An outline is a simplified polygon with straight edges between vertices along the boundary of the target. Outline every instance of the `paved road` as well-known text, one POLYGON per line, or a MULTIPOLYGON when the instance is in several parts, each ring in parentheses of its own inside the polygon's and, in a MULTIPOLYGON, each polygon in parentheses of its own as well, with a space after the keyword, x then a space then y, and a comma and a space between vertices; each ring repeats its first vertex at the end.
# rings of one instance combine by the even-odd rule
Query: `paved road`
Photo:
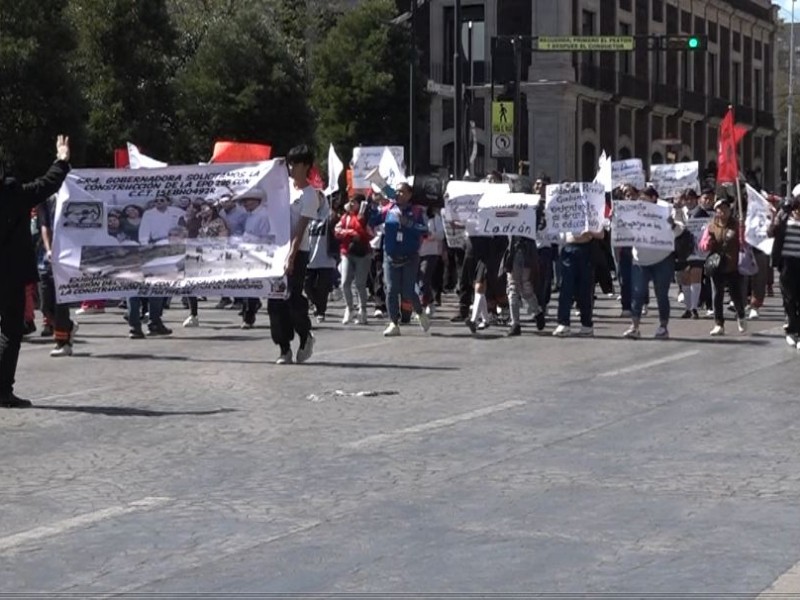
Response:
MULTIPOLYGON (((85 594, 266 592, 315 594, 369 592, 517 592, 646 594, 739 593, 755 597, 800 560, 800 406, 797 399, 799 353, 784 344, 777 298, 747 335, 709 339, 710 321, 672 321, 670 341, 619 339, 625 327, 611 299, 599 300, 596 339, 553 339, 527 327, 522 338, 504 339, 493 329, 473 339, 464 327, 449 324, 452 308, 442 310, 429 336, 409 327, 400 339, 384 340, 378 323, 365 327, 322 324, 313 364, 277 368, 263 313, 253 331, 240 331, 234 313, 201 307, 201 329, 179 329, 185 312, 172 308, 166 318, 177 329, 173 338, 131 341, 118 310, 84 319, 73 359, 50 359, 45 345, 34 339, 23 348, 19 391, 36 401, 36 410, 0 412, 3 460, 0 464, 0 591, 85 594)), ((651 316, 644 325, 645 338, 656 329, 651 316)))

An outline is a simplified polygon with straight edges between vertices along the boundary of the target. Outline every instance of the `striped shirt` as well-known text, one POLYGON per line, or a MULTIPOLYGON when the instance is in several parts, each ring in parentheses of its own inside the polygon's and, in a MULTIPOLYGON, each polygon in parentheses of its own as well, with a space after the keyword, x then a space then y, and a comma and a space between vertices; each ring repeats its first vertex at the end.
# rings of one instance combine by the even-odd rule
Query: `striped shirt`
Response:
POLYGON ((800 221, 793 218, 788 218, 784 244, 782 251, 782 257, 800 258, 800 221))

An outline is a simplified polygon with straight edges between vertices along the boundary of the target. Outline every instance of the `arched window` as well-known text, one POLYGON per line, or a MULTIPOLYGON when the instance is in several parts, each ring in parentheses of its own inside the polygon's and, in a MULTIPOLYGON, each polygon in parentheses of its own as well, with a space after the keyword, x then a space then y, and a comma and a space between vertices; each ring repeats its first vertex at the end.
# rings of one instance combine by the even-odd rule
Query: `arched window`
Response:
POLYGON ((588 182, 593 180, 596 174, 597 168, 597 160, 595 147, 592 142, 585 142, 582 147, 582 177, 581 181, 588 182))
POLYGON ((633 158, 632 155, 631 150, 626 147, 624 147, 619 150, 619 155, 618 160, 627 160, 633 158))
POLYGON ((658 152, 656 152, 652 154, 651 159, 651 165, 656 165, 663 164, 664 160, 662 154, 658 152))

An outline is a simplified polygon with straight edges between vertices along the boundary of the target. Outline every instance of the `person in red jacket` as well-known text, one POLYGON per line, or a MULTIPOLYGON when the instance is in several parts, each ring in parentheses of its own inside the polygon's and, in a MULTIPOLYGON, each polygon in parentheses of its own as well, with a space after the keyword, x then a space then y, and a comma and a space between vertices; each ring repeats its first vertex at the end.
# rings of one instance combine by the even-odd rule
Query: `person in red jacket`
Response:
POLYGON ((342 280, 342 288, 346 306, 342 322, 348 325, 354 318, 354 307, 352 289, 353 280, 355 281, 359 304, 356 320, 357 324, 367 324, 367 315, 366 308, 368 296, 366 286, 372 259, 372 249, 369 243, 374 236, 374 232, 367 222, 367 217, 369 213, 366 197, 361 194, 356 194, 345 206, 346 211, 335 227, 335 235, 340 244, 342 280))

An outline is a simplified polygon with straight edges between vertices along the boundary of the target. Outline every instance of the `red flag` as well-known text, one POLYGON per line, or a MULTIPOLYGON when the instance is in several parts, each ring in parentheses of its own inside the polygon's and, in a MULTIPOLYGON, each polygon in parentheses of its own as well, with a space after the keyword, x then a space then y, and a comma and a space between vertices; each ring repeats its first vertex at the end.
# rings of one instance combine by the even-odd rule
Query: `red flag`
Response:
POLYGON ((719 133, 717 183, 734 182, 738 181, 738 174, 737 147, 739 142, 747 132, 747 128, 735 125, 734 118, 733 109, 729 108, 728 112, 721 123, 719 133))
POLYGON ((120 169, 127 169, 130 165, 129 157, 127 148, 114 149, 114 156, 115 168, 120 169))
POLYGON ((272 150, 271 146, 263 144, 234 142, 226 141, 216 141, 214 148, 214 153, 209 163, 221 163, 258 162, 270 159, 272 150))

